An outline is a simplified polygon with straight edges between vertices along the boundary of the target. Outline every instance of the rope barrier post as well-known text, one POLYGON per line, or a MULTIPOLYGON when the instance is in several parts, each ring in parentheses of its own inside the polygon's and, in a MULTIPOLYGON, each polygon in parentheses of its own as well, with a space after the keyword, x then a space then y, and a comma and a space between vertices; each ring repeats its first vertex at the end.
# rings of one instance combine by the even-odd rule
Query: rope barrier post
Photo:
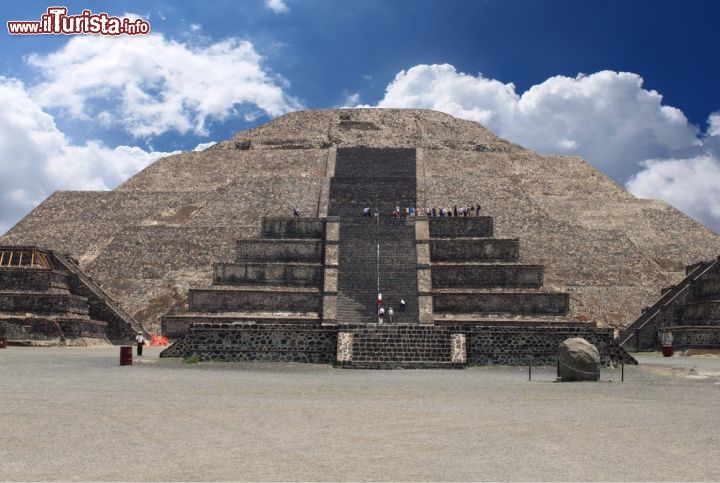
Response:
POLYGON ((528 381, 531 381, 532 373, 532 358, 530 357, 528 357, 528 381))
POLYGON ((624 382, 624 359, 623 357, 621 364, 621 382, 624 382))
POLYGON ((561 359, 557 358, 557 365, 556 372, 556 376, 559 380, 560 376, 560 360, 561 359))

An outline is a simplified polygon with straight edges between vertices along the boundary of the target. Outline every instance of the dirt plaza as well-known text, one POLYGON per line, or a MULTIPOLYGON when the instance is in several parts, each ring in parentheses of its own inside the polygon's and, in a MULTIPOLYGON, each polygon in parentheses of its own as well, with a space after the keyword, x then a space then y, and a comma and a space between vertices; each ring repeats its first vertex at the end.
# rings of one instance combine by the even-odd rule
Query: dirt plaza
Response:
POLYGON ((535 367, 528 382, 528 367, 483 366, 457 370, 344 370, 325 365, 269 363, 212 363, 188 364, 178 359, 159 359, 160 348, 150 348, 130 366, 120 366, 118 346, 87 348, 11 348, 0 350, 0 480, 108 481, 307 480, 320 481, 599 480, 720 480, 720 434, 717 430, 720 387, 720 358, 638 356, 641 365, 624 367, 624 383, 619 369, 603 369, 600 383, 555 383, 555 367, 535 367))

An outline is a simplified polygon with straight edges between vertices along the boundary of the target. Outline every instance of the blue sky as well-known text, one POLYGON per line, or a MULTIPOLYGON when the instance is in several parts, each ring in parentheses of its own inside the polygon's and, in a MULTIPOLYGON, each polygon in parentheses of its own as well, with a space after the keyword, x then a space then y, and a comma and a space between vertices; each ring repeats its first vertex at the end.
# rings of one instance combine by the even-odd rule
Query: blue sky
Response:
POLYGON ((720 72, 715 57, 720 1, 419 0, 265 0, 178 2, 149 0, 104 2, 75 0, 63 3, 17 2, 3 4, 4 21, 39 20, 50 6, 64 5, 72 16, 85 10, 130 19, 142 18, 151 24, 151 34, 134 36, 66 35, 10 35, 5 26, 0 41, 0 231, 4 232, 56 189, 111 189, 159 157, 180 150, 194 150, 294 110, 351 106, 432 108, 482 123, 498 135, 543 153, 581 156, 641 198, 662 198, 720 233, 720 72))

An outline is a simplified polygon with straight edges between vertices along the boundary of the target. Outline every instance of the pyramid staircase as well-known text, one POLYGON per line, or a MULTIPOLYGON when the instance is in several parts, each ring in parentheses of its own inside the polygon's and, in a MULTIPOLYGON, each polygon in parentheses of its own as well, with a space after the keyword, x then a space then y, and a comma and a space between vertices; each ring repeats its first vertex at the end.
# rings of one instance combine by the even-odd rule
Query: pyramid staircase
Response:
POLYGON ((557 346, 568 337, 583 337, 597 345, 605 362, 632 359, 614 344, 612 329, 602 329, 569 317, 569 294, 543 290, 543 266, 519 262, 519 240, 493 238, 493 218, 485 216, 438 218, 405 215, 405 208, 416 207, 416 149, 378 149, 360 147, 338 148, 328 192, 327 219, 264 219, 260 239, 238 241, 235 262, 214 264, 213 285, 189 290, 189 312, 164 316, 163 332, 170 337, 186 335, 162 356, 228 360, 278 360, 335 363, 341 367, 383 368, 396 367, 463 367, 467 364, 502 363, 506 364, 553 363, 557 346), (377 312, 380 299, 387 312, 381 324, 377 312), (398 206, 402 216, 392 216, 398 206), (400 311, 400 299, 405 301, 405 309, 400 311), (394 318, 389 317, 389 307, 394 308, 394 318))

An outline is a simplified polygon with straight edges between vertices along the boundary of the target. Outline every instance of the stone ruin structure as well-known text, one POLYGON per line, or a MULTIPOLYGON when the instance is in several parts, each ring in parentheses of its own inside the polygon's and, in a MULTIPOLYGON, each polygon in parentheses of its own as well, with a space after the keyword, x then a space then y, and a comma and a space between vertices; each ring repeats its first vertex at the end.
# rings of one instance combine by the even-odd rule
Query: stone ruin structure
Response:
POLYGON ((720 349, 720 257, 711 260, 700 262, 686 267, 686 277, 673 286, 663 289, 661 297, 651 306, 645 307, 641 315, 620 334, 619 342, 629 349, 638 351, 647 350, 657 350, 662 343, 668 344, 678 349, 720 349))
POLYGON ((74 261, 69 256, 33 247, 0 246, 0 335, 14 340, 73 339, 98 339, 116 341, 131 339, 141 328, 124 310, 115 303, 90 279, 81 272, 74 261))
POLYGON ((297 111, 204 150, 164 157, 110 192, 56 192, 0 239, 5 245, 35 245, 76 257, 82 270, 146 329, 159 330, 179 340, 165 354, 229 360, 264 359, 323 361, 349 366, 488 363, 525 363, 529 359, 548 362, 564 337, 585 337, 598 347, 606 361, 622 356, 612 336, 629 325, 662 287, 682 281, 685 266, 720 254, 720 236, 663 202, 637 199, 578 157, 543 156, 496 137, 481 125, 428 110, 380 109, 297 111), (481 203, 481 216, 439 218, 390 216, 395 207, 444 207, 481 203), (378 285, 386 307, 394 306, 395 318, 378 327, 376 314, 378 285), (379 211, 378 217, 362 217, 364 207, 379 211), (399 313, 399 298, 406 300, 405 312, 399 313))

